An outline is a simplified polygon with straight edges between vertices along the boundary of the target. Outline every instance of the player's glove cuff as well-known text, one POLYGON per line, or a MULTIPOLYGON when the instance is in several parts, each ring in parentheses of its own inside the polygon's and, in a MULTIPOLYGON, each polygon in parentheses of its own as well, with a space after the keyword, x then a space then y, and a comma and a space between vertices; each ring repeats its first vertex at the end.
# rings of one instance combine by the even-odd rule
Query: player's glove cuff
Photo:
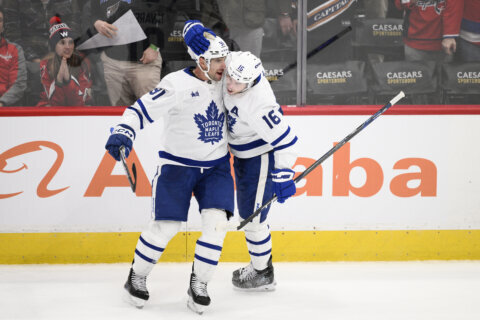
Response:
POLYGON ((135 131, 129 126, 124 124, 120 124, 111 130, 111 134, 107 142, 105 147, 109 153, 116 161, 120 161, 120 147, 124 145, 125 151, 125 157, 128 157, 133 145, 133 141, 135 138, 135 131))
POLYGON ((295 183, 293 179, 295 172, 290 169, 276 169, 272 171, 272 177, 274 192, 277 197, 277 201, 280 203, 284 203, 289 197, 293 196, 296 192, 296 187, 295 183))

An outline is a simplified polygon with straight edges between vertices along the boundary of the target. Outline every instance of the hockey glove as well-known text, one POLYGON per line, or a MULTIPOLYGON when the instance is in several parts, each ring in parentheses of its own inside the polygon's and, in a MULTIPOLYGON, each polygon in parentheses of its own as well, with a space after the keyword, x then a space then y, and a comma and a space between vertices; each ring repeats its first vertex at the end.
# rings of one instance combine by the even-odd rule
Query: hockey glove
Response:
POLYGON ((295 172, 290 169, 276 169, 272 171, 272 177, 274 192, 277 197, 277 201, 280 203, 284 203, 289 197, 293 196, 296 192, 296 187, 295 183, 293 179, 295 172))
POLYGON ((124 124, 120 124, 113 128, 111 135, 107 141, 105 148, 108 152, 116 161, 120 161, 120 147, 123 146, 125 147, 125 157, 127 158, 132 148, 133 142, 135 138, 135 133, 133 129, 129 126, 124 124))
POLYGON ((201 22, 197 20, 189 20, 185 22, 185 26, 183 30, 183 34, 184 40, 186 44, 195 54, 200 55, 204 53, 209 47, 210 43, 211 42, 204 37, 204 32, 208 32, 215 36, 216 36, 214 32, 207 28, 205 28, 201 22))

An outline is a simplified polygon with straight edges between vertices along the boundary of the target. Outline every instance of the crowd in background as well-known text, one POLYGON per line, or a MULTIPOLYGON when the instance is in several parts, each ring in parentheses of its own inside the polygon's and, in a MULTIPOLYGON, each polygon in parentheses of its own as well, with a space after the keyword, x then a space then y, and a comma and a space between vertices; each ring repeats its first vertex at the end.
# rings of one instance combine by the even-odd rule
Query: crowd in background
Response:
MULTIPOLYGON (((353 30, 306 60, 310 71, 316 78, 312 85, 308 79, 307 104, 348 103, 352 101, 332 99, 326 94, 318 86, 339 85, 348 77, 358 69, 366 82, 365 88, 358 90, 356 103, 372 103, 372 90, 377 87, 379 93, 389 92, 375 81, 382 81, 378 73, 382 70, 400 66, 387 63, 403 61, 403 66, 419 67, 417 61, 427 62, 423 76, 427 74, 437 81, 449 79, 449 68, 443 65, 467 65, 462 72, 469 78, 461 77, 456 81, 480 90, 480 0, 205 0, 0 0, 0 106, 122 106, 132 104, 136 99, 154 88, 165 74, 192 63, 184 47, 181 31, 186 20, 198 19, 224 39, 232 50, 250 51, 262 59, 268 77, 282 104, 295 104, 297 85, 296 73, 291 71, 285 76, 282 69, 297 60, 298 38, 306 34, 307 54, 346 27, 351 26, 353 30), (96 37, 114 39, 129 32, 114 22, 126 16, 130 9, 145 35, 142 39, 135 37, 127 44, 99 46, 83 50, 78 49, 86 40, 96 37), (362 30, 371 27, 378 43, 362 46, 362 30), (298 11, 306 3, 306 31, 298 27, 298 11), (387 46, 388 36, 401 39, 399 44, 387 46), (322 72, 327 65, 337 67, 331 72, 322 72), (434 64, 433 70, 431 76, 427 69, 434 64)), ((412 103, 438 103, 438 94, 446 85, 433 87, 433 99, 411 99, 412 103)), ((478 103, 478 97, 460 93, 458 103, 478 103)), ((409 79, 402 79, 401 72, 397 72, 399 79, 386 79, 387 84, 408 84, 409 79)))

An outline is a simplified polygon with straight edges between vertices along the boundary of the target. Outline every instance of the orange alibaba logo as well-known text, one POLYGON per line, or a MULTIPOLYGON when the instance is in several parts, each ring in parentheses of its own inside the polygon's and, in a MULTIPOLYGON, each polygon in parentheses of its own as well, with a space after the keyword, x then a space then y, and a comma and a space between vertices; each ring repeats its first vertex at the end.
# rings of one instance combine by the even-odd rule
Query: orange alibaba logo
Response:
MULTIPOLYGON (((20 168, 13 170, 4 170, 7 165, 7 160, 25 154, 37 151, 41 151, 43 146, 56 152, 57 158, 49 170, 40 182, 37 188, 37 195, 41 198, 51 197, 65 190, 70 187, 54 190, 49 190, 48 185, 56 174, 62 163, 64 158, 64 154, 62 148, 58 145, 52 142, 46 141, 34 141, 26 143, 14 147, 0 154, 0 172, 7 173, 15 173, 28 168, 28 166, 24 163, 20 168)), ((11 198, 24 192, 19 190, 19 192, 7 194, 0 194, 0 199, 11 198)))

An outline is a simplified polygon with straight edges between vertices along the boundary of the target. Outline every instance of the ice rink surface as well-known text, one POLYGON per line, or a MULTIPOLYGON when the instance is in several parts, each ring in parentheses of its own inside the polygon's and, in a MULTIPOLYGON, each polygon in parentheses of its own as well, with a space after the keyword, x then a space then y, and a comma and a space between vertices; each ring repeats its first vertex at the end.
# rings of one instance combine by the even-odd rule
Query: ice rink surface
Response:
POLYGON ((117 320, 206 319, 220 320, 249 319, 312 319, 333 320, 338 319, 353 320, 362 319, 401 320, 426 319, 439 320, 480 319, 480 261, 462 261, 442 262, 432 261, 428 262, 354 262, 274 263, 277 288, 275 292, 247 293, 233 290, 231 283, 231 271, 245 264, 235 263, 220 263, 214 278, 208 288, 213 302, 203 315, 197 315, 186 308, 187 288, 191 267, 191 263, 159 263, 154 269, 147 282, 151 298, 143 309, 136 309, 123 301, 123 286, 129 271, 130 264, 50 265, 0 265, 0 319, 113 319, 117 320))

